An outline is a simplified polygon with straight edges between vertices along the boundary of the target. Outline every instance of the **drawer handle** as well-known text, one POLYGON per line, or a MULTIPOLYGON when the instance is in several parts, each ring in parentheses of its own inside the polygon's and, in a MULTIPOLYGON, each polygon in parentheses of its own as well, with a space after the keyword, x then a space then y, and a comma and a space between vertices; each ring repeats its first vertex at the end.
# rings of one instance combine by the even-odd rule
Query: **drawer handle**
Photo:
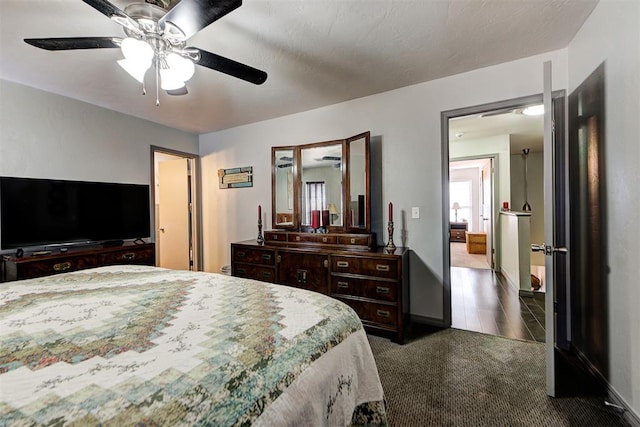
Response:
POLYGON ((377 310, 377 315, 381 317, 390 317, 390 312, 386 310, 377 310))
POLYGON ((70 269, 71 267, 71 263, 69 262, 61 262, 63 263, 58 263, 53 265, 53 269, 56 271, 65 271, 70 269))
POLYGON ((265 278, 270 278, 271 276, 271 272, 263 272, 262 276, 265 278))
POLYGON ((125 260, 131 260, 135 259, 135 253, 131 252, 127 253, 122 254, 122 259, 125 260))
POLYGON ((337 284, 338 288, 340 288, 345 289, 349 287, 348 282, 344 282, 340 281, 337 284))
POLYGON ((237 257, 240 258, 246 257, 245 256, 245 252, 241 251, 237 251, 239 252, 236 252, 237 257))
POLYGON ((389 265, 377 264, 376 266, 376 270, 381 271, 389 271, 390 269, 389 265))
POLYGON ((355 244, 356 243, 356 239, 355 238, 351 238, 350 241, 351 244, 355 244))
POLYGON ((340 267, 345 268, 349 267, 349 263, 346 261, 337 261, 337 267, 340 267))
POLYGON ((388 294, 390 290, 388 287, 384 287, 378 286, 376 288, 376 292, 379 294, 388 294))
POLYGON ((279 236, 278 235, 274 235, 270 237, 272 237, 272 240, 279 240, 279 236))
POLYGON ((270 261, 271 259, 271 255, 269 254, 263 254, 262 257, 262 259, 266 261, 270 261))
POLYGON ((327 237, 322 237, 322 242, 325 243, 328 241, 327 237))
POLYGON ((282 258, 281 255, 277 255, 276 260, 277 263, 281 263, 282 258))
POLYGON ((237 268, 237 270, 236 268, 237 272, 241 274, 245 274, 246 273, 246 269, 244 268, 237 268))

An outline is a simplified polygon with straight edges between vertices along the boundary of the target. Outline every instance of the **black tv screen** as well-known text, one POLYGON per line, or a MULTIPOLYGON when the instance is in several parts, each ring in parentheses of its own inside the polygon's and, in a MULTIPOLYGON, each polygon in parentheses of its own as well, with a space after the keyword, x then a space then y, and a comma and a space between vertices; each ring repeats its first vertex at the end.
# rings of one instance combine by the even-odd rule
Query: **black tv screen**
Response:
POLYGON ((90 182, 8 177, 0 177, 0 245, 2 249, 8 249, 43 245, 82 242, 99 242, 150 237, 149 185, 90 182))

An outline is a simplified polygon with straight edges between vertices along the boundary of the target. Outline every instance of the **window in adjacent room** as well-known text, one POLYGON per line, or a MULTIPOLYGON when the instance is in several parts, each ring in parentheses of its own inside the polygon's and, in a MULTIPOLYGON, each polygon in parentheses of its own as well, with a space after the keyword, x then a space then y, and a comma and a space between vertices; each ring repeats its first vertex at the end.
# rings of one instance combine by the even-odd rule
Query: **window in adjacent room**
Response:
MULTIPOLYGON (((460 207, 457 211, 457 222, 470 221, 472 216, 472 181, 459 181, 455 182, 450 182, 450 201, 453 206, 454 201, 458 203, 460 207)), ((450 208, 450 221, 455 223, 456 219, 455 210, 450 208)))
POLYGON ((305 224, 311 224, 311 210, 320 210, 325 209, 326 203, 325 181, 319 181, 317 182, 306 182, 305 191, 305 213, 304 211, 305 219, 305 224))

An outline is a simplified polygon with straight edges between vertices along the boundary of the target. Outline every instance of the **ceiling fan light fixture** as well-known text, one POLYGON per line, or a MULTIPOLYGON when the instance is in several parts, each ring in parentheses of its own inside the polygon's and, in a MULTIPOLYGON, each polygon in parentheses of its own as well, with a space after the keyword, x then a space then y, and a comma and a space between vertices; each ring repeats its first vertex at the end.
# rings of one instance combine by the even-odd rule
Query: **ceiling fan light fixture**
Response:
POLYGON ((160 69, 160 73, 161 87, 164 90, 174 90, 179 89, 185 86, 185 81, 180 79, 175 72, 170 69, 160 69))
POLYGON ((194 74, 195 70, 195 66, 194 62, 176 53, 173 52, 166 55, 166 61, 168 68, 175 77, 175 78, 185 82, 192 78, 194 74))
POLYGON ((121 50, 125 58, 128 59, 145 63, 148 62, 150 63, 154 56, 154 50, 147 42, 130 37, 122 39, 121 46, 121 50))
POLYGON ((126 72, 139 82, 142 83, 144 82, 144 77, 147 71, 151 65, 151 61, 144 62, 126 58, 118 61, 117 62, 126 72))

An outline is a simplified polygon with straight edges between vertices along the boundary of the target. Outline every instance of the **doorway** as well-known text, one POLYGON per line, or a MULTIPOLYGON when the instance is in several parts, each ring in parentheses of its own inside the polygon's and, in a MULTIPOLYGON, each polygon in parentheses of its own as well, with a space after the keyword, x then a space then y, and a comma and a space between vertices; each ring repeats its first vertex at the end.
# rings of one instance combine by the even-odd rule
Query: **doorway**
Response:
POLYGON ((199 230, 201 229, 199 184, 199 176, 200 172, 199 157, 193 154, 151 146, 151 157, 152 189, 154 204, 154 227, 156 251, 156 265, 161 267, 182 270, 200 270, 202 265, 202 247, 199 230))
POLYGON ((540 267, 532 266, 536 260, 544 272, 544 256, 539 261, 530 255, 530 244, 543 236, 544 230, 542 170, 543 146, 543 120, 541 116, 530 116, 524 113, 526 107, 542 103, 542 95, 538 95, 443 113, 443 148, 446 144, 446 172, 444 193, 449 196, 445 203, 449 244, 445 248, 445 273, 449 281, 445 295, 445 314, 450 309, 452 327, 511 338, 545 342, 545 295, 531 290, 530 272, 540 275, 540 267), (509 205, 509 214, 518 212, 525 203, 536 207, 530 212, 523 213, 521 220, 527 224, 526 236, 514 250, 504 245, 505 241, 512 242, 514 238, 502 219, 504 201, 509 205), (523 148, 535 155, 535 173, 523 174, 523 148), (463 227, 467 233, 462 242, 456 241, 455 227, 463 227), (460 194, 461 182, 472 190, 469 198, 460 194), (503 269, 507 260, 516 260, 515 268, 503 269), (460 225, 452 219, 454 206, 458 210, 460 225), (453 197, 466 200, 464 205, 453 197), (527 178, 535 181, 529 183, 527 195, 527 178))

